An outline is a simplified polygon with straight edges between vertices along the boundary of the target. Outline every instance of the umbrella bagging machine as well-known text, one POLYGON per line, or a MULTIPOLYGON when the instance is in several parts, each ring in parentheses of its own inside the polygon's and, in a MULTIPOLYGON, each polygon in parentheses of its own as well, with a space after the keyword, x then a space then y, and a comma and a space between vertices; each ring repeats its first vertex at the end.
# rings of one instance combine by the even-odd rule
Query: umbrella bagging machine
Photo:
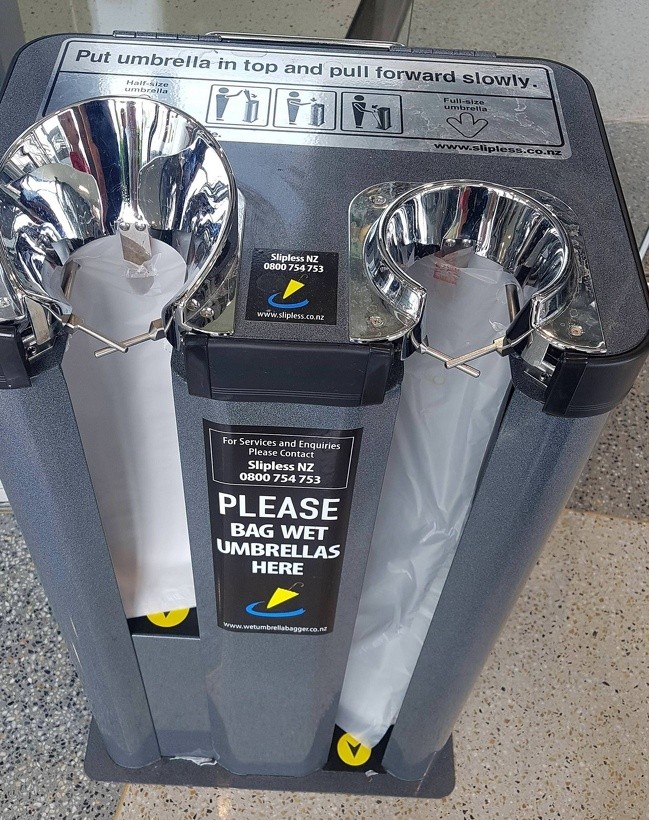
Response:
POLYGON ((593 91, 577 71, 549 61, 408 48, 390 44, 335 43, 230 35, 198 37, 120 32, 114 36, 54 35, 25 46, 13 63, 0 103, 0 474, 93 712, 86 766, 92 777, 118 780, 432 796, 447 794, 453 786, 452 727, 608 416, 629 390, 648 351, 649 326, 647 291, 593 91))

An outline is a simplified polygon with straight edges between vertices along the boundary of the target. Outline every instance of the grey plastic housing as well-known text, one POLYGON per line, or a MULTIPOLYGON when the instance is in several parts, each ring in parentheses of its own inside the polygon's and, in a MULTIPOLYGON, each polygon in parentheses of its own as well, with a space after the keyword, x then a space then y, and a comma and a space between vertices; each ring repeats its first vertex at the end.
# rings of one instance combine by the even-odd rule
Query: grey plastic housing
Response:
POLYGON ((32 387, 0 391, 0 459, 2 481, 29 548, 55 618, 65 640, 111 757, 123 767, 139 767, 154 762, 160 754, 144 686, 124 613, 82 447, 61 366, 64 344, 62 338, 32 371, 32 387))

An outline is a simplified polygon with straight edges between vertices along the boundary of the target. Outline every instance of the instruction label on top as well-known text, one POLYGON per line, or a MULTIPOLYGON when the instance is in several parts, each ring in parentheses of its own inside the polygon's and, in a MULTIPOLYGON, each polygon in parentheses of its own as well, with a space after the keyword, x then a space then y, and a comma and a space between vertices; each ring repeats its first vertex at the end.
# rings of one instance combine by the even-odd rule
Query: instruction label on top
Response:
POLYGON ((267 44, 257 47, 233 43, 111 39, 70 39, 63 44, 43 106, 44 113, 96 95, 145 95, 179 108, 205 124, 222 141, 462 153, 543 159, 565 159, 571 154, 553 72, 550 66, 493 60, 450 59, 419 55, 355 51, 305 48, 267 44))

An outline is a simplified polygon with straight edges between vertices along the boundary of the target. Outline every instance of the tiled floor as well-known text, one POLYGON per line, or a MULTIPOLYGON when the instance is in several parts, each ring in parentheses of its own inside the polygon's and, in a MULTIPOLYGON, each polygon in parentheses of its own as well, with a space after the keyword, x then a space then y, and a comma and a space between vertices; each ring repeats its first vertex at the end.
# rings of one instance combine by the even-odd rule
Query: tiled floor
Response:
MULTIPOLYGON (((286 817, 362 817, 558 818, 643 818, 647 816, 647 659, 640 640, 647 627, 647 540, 649 456, 649 372, 646 368, 630 397, 613 415, 570 503, 577 511, 567 512, 527 586, 456 728, 457 787, 452 796, 436 804, 386 799, 372 802, 338 796, 300 798, 288 793, 273 795, 149 788, 129 788, 119 819, 281 816, 286 817)), ((11 517, 0 515, 0 574, 6 591, 2 595, 0 706, 3 714, 0 750, 0 818, 111 818, 118 807, 120 786, 90 783, 82 774, 81 759, 88 716, 68 656, 57 633, 25 547, 11 517)), ((649 224, 649 67, 646 45, 649 8, 642 0, 629 0, 622 10, 609 0, 550 1, 540 4, 533 0, 480 0, 460 8, 450 0, 417 1, 411 39, 414 45, 470 48, 559 59, 583 71, 595 84, 638 239, 649 224)), ((341 37, 351 17, 350 0, 335 2, 264 3, 253 0, 224 5, 203 0, 188 5, 164 0, 159 28, 175 30, 239 29, 341 37)), ((21 0, 28 36, 89 26, 88 3, 64 0, 45 4, 21 0)), ((129 7, 128 28, 147 5, 111 0, 106 9, 129 7)))

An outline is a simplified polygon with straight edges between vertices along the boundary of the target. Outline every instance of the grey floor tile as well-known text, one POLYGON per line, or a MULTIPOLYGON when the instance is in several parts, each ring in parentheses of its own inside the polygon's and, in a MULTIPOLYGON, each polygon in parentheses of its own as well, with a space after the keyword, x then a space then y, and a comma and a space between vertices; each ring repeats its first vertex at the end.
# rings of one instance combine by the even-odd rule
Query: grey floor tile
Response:
POLYGON ((646 671, 649 659, 643 638, 649 626, 649 611, 646 604, 648 525, 568 511, 560 523, 524 591, 467 704, 455 731, 457 788, 450 797, 434 803, 426 800, 224 790, 147 787, 129 787, 118 820, 166 820, 222 818, 439 818, 523 820, 565 818, 572 820, 638 820, 647 816, 649 770, 646 736, 649 714, 646 671))
POLYGON ((605 119, 630 121, 649 117, 649 52, 646 35, 649 28, 649 4, 644 0, 628 0, 622 5, 604 0, 546 0, 542 2, 535 0, 478 0, 460 5, 454 0, 415 0, 410 39, 412 45, 442 48, 476 49, 509 55, 546 58, 565 63, 584 73, 594 85, 605 119))
POLYGON ((91 783, 83 774, 82 765, 89 715, 78 680, 53 620, 31 560, 13 517, 0 514, 0 577, 2 581, 0 640, 2 651, 0 658, 0 817, 15 820, 34 817, 39 820, 100 818, 104 820, 113 816, 121 790, 120 786, 91 783))

